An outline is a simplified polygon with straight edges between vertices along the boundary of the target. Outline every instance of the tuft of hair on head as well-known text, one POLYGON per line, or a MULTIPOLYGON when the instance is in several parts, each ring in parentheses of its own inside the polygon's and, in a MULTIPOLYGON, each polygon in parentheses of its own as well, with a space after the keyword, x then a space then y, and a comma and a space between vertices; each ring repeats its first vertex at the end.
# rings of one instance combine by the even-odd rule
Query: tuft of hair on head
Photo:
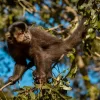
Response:
POLYGON ((8 30, 12 35, 13 33, 14 32, 16 27, 24 31, 28 30, 27 29, 27 25, 23 22, 15 22, 9 26, 8 30))

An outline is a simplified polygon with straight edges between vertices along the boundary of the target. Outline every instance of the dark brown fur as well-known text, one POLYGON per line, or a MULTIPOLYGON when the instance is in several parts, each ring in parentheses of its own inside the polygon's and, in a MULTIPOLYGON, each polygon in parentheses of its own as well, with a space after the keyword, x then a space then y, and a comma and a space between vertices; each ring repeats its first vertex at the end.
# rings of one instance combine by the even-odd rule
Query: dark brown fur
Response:
MULTIPOLYGON (((35 76, 37 81, 39 82, 42 81, 47 81, 45 80, 49 77, 51 77, 51 66, 53 63, 58 61, 62 54, 65 54, 78 44, 81 40, 82 34, 84 33, 85 29, 83 24, 85 20, 83 18, 82 20, 77 28, 70 37, 68 37, 65 41, 61 39, 58 39, 58 38, 51 35, 44 30, 41 29, 36 27, 31 27, 27 29, 30 31, 32 38, 30 42, 31 43, 26 44, 20 43, 15 42, 13 39, 13 35, 12 35, 9 36, 11 37, 7 39, 8 43, 9 52, 14 59, 16 63, 15 66, 15 70, 14 75, 8 80, 11 81, 16 82, 23 74, 29 67, 30 69, 29 65, 26 64, 26 58, 28 58, 37 67, 36 71, 34 73, 35 76)), ((14 24, 12 24, 9 29, 10 34, 12 33, 13 34, 12 27, 14 30, 14 24)), ((22 30, 26 30, 26 28, 25 27, 21 27, 22 30)), ((18 25, 17 22, 16 25, 18 25)))

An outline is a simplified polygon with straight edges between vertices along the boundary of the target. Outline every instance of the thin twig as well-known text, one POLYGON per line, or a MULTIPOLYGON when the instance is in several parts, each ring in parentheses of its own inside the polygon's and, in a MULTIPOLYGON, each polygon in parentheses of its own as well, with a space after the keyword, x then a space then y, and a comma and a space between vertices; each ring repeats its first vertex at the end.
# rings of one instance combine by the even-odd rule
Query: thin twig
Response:
POLYGON ((95 71, 100 71, 100 67, 96 68, 91 68, 95 71))
POLYGON ((100 54, 96 52, 94 54, 98 57, 100 57, 100 54))
POLYGON ((68 6, 65 8, 67 12, 72 12, 73 13, 75 17, 73 21, 71 22, 77 22, 78 20, 78 15, 76 11, 74 11, 76 10, 72 8, 68 6))
POLYGON ((68 30, 66 29, 60 31, 58 31, 57 34, 62 34, 68 30))
POLYGON ((100 37, 96 36, 96 39, 99 40, 100 40, 100 37))
POLYGON ((65 5, 70 5, 70 2, 67 0, 62 0, 67 4, 65 5))
POLYGON ((8 83, 1 87, 0 90, 1 91, 8 86, 12 84, 12 82, 8 82, 8 83))
POLYGON ((57 29, 63 25, 61 24, 59 25, 48 29, 47 32, 50 31, 57 29))
POLYGON ((33 13, 34 10, 36 13, 36 10, 33 6, 32 4, 27 1, 22 0, 18 0, 18 2, 20 5, 21 6, 26 10, 31 13, 33 13))

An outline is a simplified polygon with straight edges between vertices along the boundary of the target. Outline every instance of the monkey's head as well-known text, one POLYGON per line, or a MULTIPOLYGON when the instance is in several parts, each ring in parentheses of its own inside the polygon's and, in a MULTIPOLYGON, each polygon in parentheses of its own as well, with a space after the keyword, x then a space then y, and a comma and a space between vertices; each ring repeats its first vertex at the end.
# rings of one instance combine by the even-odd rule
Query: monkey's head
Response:
POLYGON ((28 31, 28 26, 23 22, 17 22, 13 23, 12 25, 10 25, 8 29, 9 33, 9 38, 7 39, 12 39, 13 43, 15 41, 18 43, 24 43, 22 44, 29 43, 31 41, 31 37, 32 37, 29 30, 28 31))

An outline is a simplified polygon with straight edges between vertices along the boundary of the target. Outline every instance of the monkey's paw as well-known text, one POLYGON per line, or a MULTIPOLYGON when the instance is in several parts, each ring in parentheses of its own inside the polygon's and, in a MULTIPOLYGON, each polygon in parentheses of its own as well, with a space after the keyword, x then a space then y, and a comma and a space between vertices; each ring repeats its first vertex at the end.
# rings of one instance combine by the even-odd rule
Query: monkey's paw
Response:
POLYGON ((52 78, 52 72, 50 70, 47 74, 46 78, 47 76, 47 80, 48 79, 52 78))

